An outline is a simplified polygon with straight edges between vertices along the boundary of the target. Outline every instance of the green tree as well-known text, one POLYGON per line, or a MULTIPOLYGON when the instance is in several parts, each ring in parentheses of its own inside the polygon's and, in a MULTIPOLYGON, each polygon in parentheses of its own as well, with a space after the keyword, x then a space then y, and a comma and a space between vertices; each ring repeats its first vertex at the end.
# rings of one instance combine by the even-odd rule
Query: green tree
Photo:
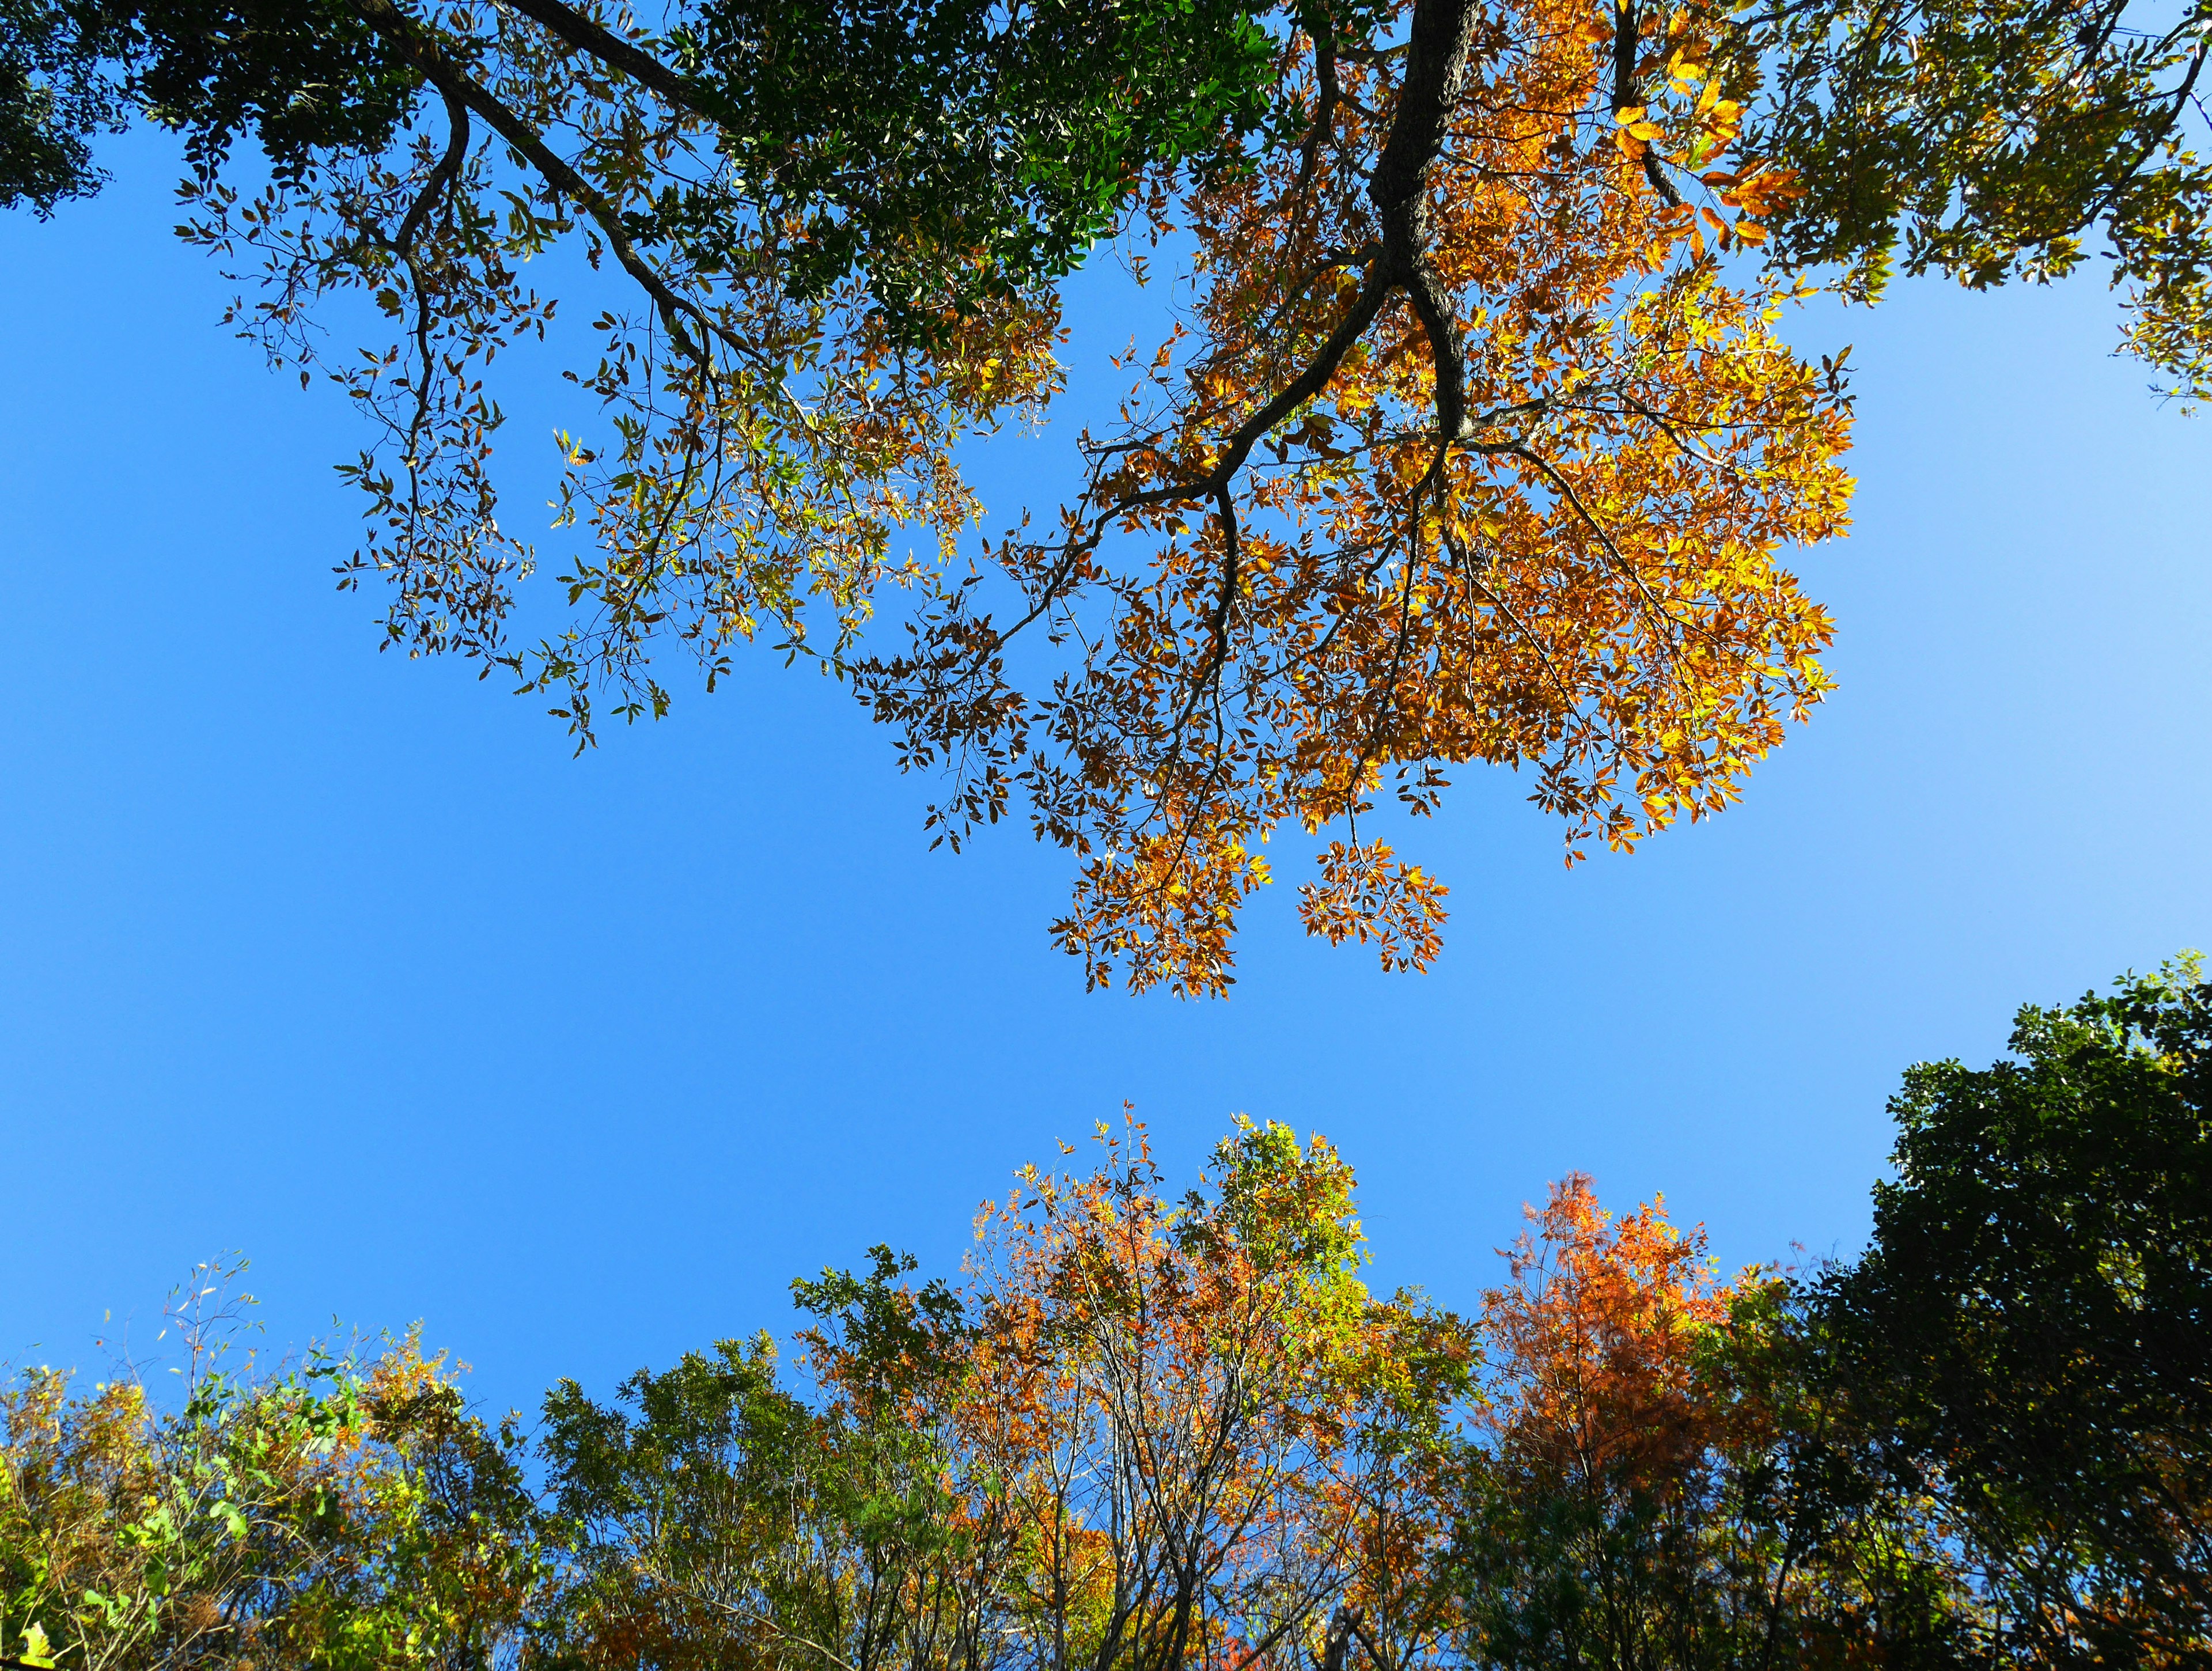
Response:
POLYGON ((942 1430, 957 1370, 944 1346, 959 1334, 958 1303, 939 1285, 915 1293, 899 1282, 912 1265, 881 1249, 866 1279, 833 1273, 796 1289, 818 1323, 808 1334, 828 1397, 811 1403, 781 1385, 771 1342, 727 1343, 625 1381, 616 1406, 598 1405, 568 1382, 548 1395, 542 1437, 552 1539, 566 1553, 561 1574, 535 1608, 532 1652, 545 1666, 778 1667, 794 1671, 954 1671, 987 1660, 981 1594, 1007 1553, 1005 1535, 962 1514, 945 1480, 954 1462, 942 1430))
POLYGON ((76 1394, 64 1371, 34 1369, 0 1392, 0 1643, 71 1671, 173 1671, 274 1662, 345 1671, 481 1671, 513 1648, 540 1568, 515 1429, 490 1426, 466 1410, 448 1367, 407 1338, 365 1358, 316 1349, 274 1369, 256 1363, 237 1328, 246 1297, 205 1267, 169 1319, 185 1342, 181 1402, 163 1410, 130 1375, 76 1394))
POLYGON ((1816 1298, 1832 1379, 1856 1403, 1875 1440, 1869 1461, 1891 1488, 1932 1497, 1964 1551, 1986 1606, 1985 1651, 2008 1663, 2185 1665, 2212 1653, 2212 995, 2190 959, 2063 1008, 2023 1007, 2010 1042, 2014 1058, 1977 1071, 1953 1060, 1914 1067, 1893 1107, 1901 1126, 1894 1181, 1876 1187, 1875 1240, 1861 1261, 1831 1275, 1816 1298))

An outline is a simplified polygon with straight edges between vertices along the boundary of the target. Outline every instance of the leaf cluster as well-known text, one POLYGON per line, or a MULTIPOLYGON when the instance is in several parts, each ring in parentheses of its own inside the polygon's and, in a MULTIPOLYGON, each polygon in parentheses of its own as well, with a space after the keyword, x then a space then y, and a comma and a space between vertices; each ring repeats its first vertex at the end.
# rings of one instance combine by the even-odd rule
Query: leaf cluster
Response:
POLYGON ((1106 6, 1051 0, 1006 6, 980 0, 878 0, 858 6, 819 0, 707 0, 669 34, 667 53, 721 121, 715 142, 732 172, 708 187, 672 188, 640 223, 647 239, 672 238, 697 253, 723 253, 741 204, 793 228, 793 282, 803 295, 819 295, 857 271, 902 340, 988 299, 1004 300, 1062 276, 1118 224, 1136 184, 1155 169, 1218 161, 1263 112, 1273 77, 1273 46, 1243 0, 1106 6))
POLYGON ((2130 289, 2130 347, 2190 396, 2205 392, 2212 278, 2205 239, 2212 197, 2212 164, 2197 154, 2208 126, 2200 88, 2207 46, 2205 8, 2130 5, 2124 0, 1851 0, 1829 6, 1783 3, 1744 7, 1729 32, 1740 78, 1759 86, 1750 143, 1795 175, 1798 191, 1772 222, 1777 256, 1796 265, 1838 264, 1860 295, 1878 293, 1891 271, 1941 271, 1978 289, 2021 276, 2045 283, 2075 270, 2102 236, 2115 283, 2130 289))

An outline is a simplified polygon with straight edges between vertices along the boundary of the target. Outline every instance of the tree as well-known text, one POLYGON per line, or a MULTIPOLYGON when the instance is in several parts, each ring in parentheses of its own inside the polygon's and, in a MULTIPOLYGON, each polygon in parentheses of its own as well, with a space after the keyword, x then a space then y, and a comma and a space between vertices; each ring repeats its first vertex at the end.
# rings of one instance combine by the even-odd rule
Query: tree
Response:
POLYGON ((1238 908, 1272 873, 1260 849, 1285 821, 1332 837, 1300 902, 1312 933, 1375 943, 1386 967, 1425 968, 1439 949, 1445 889, 1372 833, 1381 798, 1431 811, 1458 763, 1528 764, 1576 854, 1716 811, 1823 691, 1827 621, 1778 560, 1844 527, 1848 406, 1837 361, 1803 363, 1774 332, 1808 264, 1842 263, 1859 291, 1875 289, 1892 251, 1979 283, 2066 270, 2101 225, 2140 303, 2135 346, 2191 389, 2203 383, 2204 173, 2184 145, 2203 49, 2199 11, 2144 37, 2123 6, 1984 0, 1922 7, 1826 0, 1747 13, 1702 0, 1377 0, 997 7, 962 0, 853 7, 698 0, 655 21, 562 0, 412 9, 402 0, 8 0, 0 70, 0 195, 44 209, 93 181, 88 136, 135 109, 185 132, 192 237, 250 282, 232 317, 283 365, 331 375, 371 417, 375 441, 344 472, 366 494, 370 532, 343 575, 387 581, 386 643, 503 669, 589 742, 601 715, 665 713, 656 648, 695 655, 710 687, 757 635, 840 673, 898 738, 902 763, 947 775, 928 823, 953 844, 1018 809, 1079 865, 1073 903, 1054 933, 1097 981, 1224 991, 1238 908), (1188 252, 1190 296, 1134 374, 1122 428, 1082 441, 1083 475, 1060 507, 962 557, 979 506, 955 465, 963 438, 1037 416, 1059 386, 1057 279, 1108 234, 1188 252), (580 292, 597 333, 571 374, 599 427, 559 438, 568 625, 526 645, 509 619, 536 550, 496 520, 493 360, 554 323, 521 264, 566 239, 621 275, 580 292), (326 358, 316 321, 347 290, 374 297, 395 340, 326 358), (250 130, 270 157, 266 185, 233 185, 232 148, 250 130))
POLYGON ((1424 1666, 1445 1646, 1424 1569, 1443 1533, 1451 1419, 1468 1387, 1470 1346, 1458 1321, 1407 1293, 1377 1302, 1356 1278, 1361 1255, 1350 1170, 1322 1139, 1302 1145, 1285 1127, 1244 1125, 1216 1151, 1212 1192, 1169 1203, 1139 1128, 1104 1144, 1104 1163, 1087 1179, 1024 1171, 1018 1191, 989 1216, 978 1261, 974 1381, 962 1423, 973 1466, 1003 1494, 1036 1567, 1025 1578, 1019 1662, 1045 1671, 1256 1671, 1328 1661, 1340 1667, 1354 1638, 1389 1668, 1424 1666))
POLYGON ((811 1404, 780 1384, 772 1344, 726 1342, 659 1374, 641 1370, 620 1388, 634 1414, 591 1402, 572 1382, 558 1385, 546 1401, 544 1437, 555 1541, 568 1553, 562 1575, 534 1611, 533 1653, 547 1666, 711 1667, 736 1663, 805 1671, 978 1671, 1000 1652, 985 1627, 1012 1549, 1003 1515, 979 1514, 946 1481, 964 1473, 949 1434, 958 1377, 947 1346, 967 1338, 958 1301, 939 1284, 913 1293, 899 1279, 914 1267, 878 1249, 876 1267, 865 1279, 836 1273, 798 1286, 802 1302, 822 1319, 809 1338, 829 1397, 811 1404))
MULTIPOLYGON (((1700 42, 1686 39, 1630 131, 1609 113, 1610 62, 1578 8, 1434 3, 1413 9, 1403 51, 1293 46, 1285 72, 1300 138, 1188 198, 1200 289, 1193 319, 1146 366, 1124 434, 1088 441, 1091 480, 1051 540, 1008 540, 994 551, 1037 618, 1084 653, 1036 705, 1007 681, 1001 629, 957 592, 920 624, 913 653, 856 673, 921 759, 957 758, 955 832, 1026 791, 1038 829, 1085 856, 1075 908, 1057 931, 1099 980, 1121 962, 1133 984, 1224 989, 1237 906, 1271 874, 1260 849, 1279 823, 1350 825, 1302 897, 1307 927, 1334 939, 1375 938, 1386 966, 1424 967, 1437 950, 1443 889, 1357 829, 1385 782, 1416 812, 1434 809, 1453 762, 1534 766, 1539 802, 1615 846, 1727 804, 1745 771, 1826 687, 1815 659, 1829 623, 1775 562, 1779 547, 1838 532, 1849 484, 1837 464, 1849 422, 1838 386, 1797 362, 1771 329, 1789 287, 1759 278, 1730 289, 1698 213, 1650 186, 1650 145, 1672 130, 1709 162, 1727 152, 1735 108, 1705 94, 1700 42)), ((1729 188, 1747 216, 1782 182, 1761 172, 1729 188)))
POLYGON ((1478 1474, 1457 1554, 1468 1598, 1470 1658, 1485 1666, 1706 1667, 1739 1664, 1764 1634, 1765 1570, 1744 1571, 1721 1511, 1729 1409, 1699 1376, 1701 1345, 1728 1322, 1734 1291, 1713 1280, 1699 1232, 1675 1233, 1656 1201, 1615 1222, 1599 1207, 1589 1178, 1577 1175, 1560 1183, 1509 1256, 1514 1284, 1488 1294, 1483 1319, 1492 1401, 1486 1414, 1486 1465, 1478 1474))
POLYGON ((2063 1009, 2023 1007, 2011 1040, 2014 1059, 1977 1071, 1951 1061, 1914 1067, 1893 1106, 1900 1125, 1894 1181, 1876 1186, 1875 1239, 1862 1261, 1832 1274, 1818 1296, 1833 1378, 1855 1397, 1879 1442, 1869 1462, 1901 1488, 1933 1496, 1969 1557, 1988 1604, 1984 1651, 2004 1663, 2199 1664, 2212 1638, 2212 997, 2189 961, 2063 1009))
POLYGON ((1449 1569, 1463 1598, 1467 1658, 1474 1667, 1748 1671, 1789 1665, 1877 1664, 1895 1668, 1960 1666, 1974 1600, 1946 1547, 1942 1524, 1915 1494, 1881 1489, 1864 1469, 1863 1430, 1821 1368, 1804 1285, 1761 1269, 1723 1284, 1705 1256, 1704 1230, 1674 1230, 1657 1200, 1614 1220, 1579 1174, 1561 1183, 1509 1255, 1514 1282, 1487 1295, 1481 1328, 1490 1395, 1449 1569))
POLYGON ((67 1372, 35 1369, 0 1394, 0 1642, 33 1660, 83 1671, 245 1666, 259 1660, 349 1671, 404 1666, 477 1671, 514 1640, 538 1565, 514 1429, 489 1427, 465 1410, 445 1360, 423 1357, 414 1338, 390 1343, 368 1362, 319 1349, 272 1372, 240 1353, 237 1326, 249 1297, 231 1291, 227 1273, 205 1267, 168 1316, 186 1343, 181 1405, 160 1412, 131 1375, 74 1396, 67 1372))

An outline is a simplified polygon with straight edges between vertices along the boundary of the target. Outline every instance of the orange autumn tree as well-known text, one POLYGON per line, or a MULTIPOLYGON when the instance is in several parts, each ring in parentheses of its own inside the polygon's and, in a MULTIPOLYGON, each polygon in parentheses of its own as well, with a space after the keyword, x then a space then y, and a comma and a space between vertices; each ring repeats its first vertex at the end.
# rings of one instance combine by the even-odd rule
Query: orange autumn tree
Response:
POLYGON ((1659 1199, 1617 1220, 1600 1206, 1589 1176, 1578 1173, 1553 1186, 1545 1208, 1528 1210, 1535 1230, 1523 1233, 1507 1254, 1513 1284, 1486 1293, 1482 1329, 1499 1396, 1485 1417, 1501 1453, 1528 1469, 1553 1474, 1593 1492, 1614 1480, 1653 1488, 1678 1475, 1712 1435, 1696 1374, 1700 1339, 1728 1321, 1735 1291, 1715 1277, 1701 1225, 1684 1233, 1672 1227, 1659 1199))
POLYGON ((1300 894, 1310 932, 1376 942, 1386 967, 1425 967, 1438 950, 1444 886, 1359 825, 1387 792, 1417 814, 1435 810, 1451 769, 1468 762, 1531 768, 1538 804, 1565 818, 1573 856, 1594 836, 1615 848, 1729 804, 1749 769, 1827 687, 1816 659, 1831 629, 1778 559, 1844 527, 1848 410, 1832 366, 1808 367, 1775 333, 1794 283, 1730 263, 1791 183, 1733 154, 1741 110, 1708 72, 1714 46, 1697 10, 1548 0, 1419 0, 1379 9, 1361 39, 1313 26, 1290 36, 1282 73, 1297 138, 1180 194, 1158 183, 1146 204, 1152 236, 1192 251, 1192 300, 1139 372, 1116 431, 1084 436, 1087 481, 1044 536, 1018 531, 988 554, 1014 600, 994 609, 989 586, 945 590, 902 655, 855 665, 878 716, 902 728, 908 763, 946 764, 953 788, 932 817, 956 840, 1026 795, 1035 827, 1080 858, 1074 905, 1054 932, 1100 981, 1218 993, 1230 983, 1238 907, 1272 873, 1261 850, 1279 825, 1345 828, 1300 894), (1024 631, 1071 650, 1036 696, 1017 682, 1009 652, 1024 631))
POLYGON ((1706 1372, 1711 1346, 1729 1324, 1733 1301, 1762 1279, 1751 1273, 1735 1287, 1717 1280, 1700 1228, 1678 1232, 1656 1200, 1616 1220, 1600 1206, 1589 1177, 1577 1173, 1559 1184, 1508 1255, 1513 1282, 1486 1295, 1482 1322, 1492 1401, 1484 1415, 1486 1461, 1461 1543, 1474 1660, 1492 1667, 1697 1665, 1742 1663, 1771 1621, 1763 1602, 1771 1561, 1730 1515, 1729 1461, 1745 1436, 1731 1429, 1741 1412, 1706 1372))
POLYGON ((1944 1524, 1917 1492, 1869 1486, 1863 1450, 1871 1442, 1849 1387, 1822 1366, 1819 1321, 1806 1309, 1813 1289, 1758 1267, 1724 1283, 1707 1255, 1703 1227, 1676 1230, 1658 1199, 1616 1219, 1600 1206, 1589 1177, 1577 1173, 1558 1184, 1508 1256, 1512 1282, 1486 1295, 1480 1328, 1489 1395, 1450 1565, 1463 1610, 1466 1662, 1486 1671, 1741 1671, 1784 1665, 1953 1665, 1974 1603, 1944 1524))
MULTIPOLYGON (((851 7, 817 0, 678 0, 656 9, 559 0, 21 0, 0 14, 0 59, 60 80, 0 74, 0 203, 87 188, 86 123, 137 108, 186 135, 185 227, 242 287, 228 318, 289 374, 335 382, 370 425, 343 477, 361 490, 368 528, 340 584, 381 589, 386 647, 470 659, 548 703, 583 745, 606 716, 659 716, 672 701, 661 655, 690 656, 711 690, 754 639, 848 678, 915 764, 950 772, 931 821, 949 840, 1012 813, 1070 852, 1077 875, 1054 937, 1100 981, 1218 994, 1232 981, 1234 928, 1277 830, 1319 839, 1299 908, 1311 933, 1371 943, 1389 968, 1426 968, 1440 949, 1445 885, 1382 838, 1384 802, 1428 813, 1465 765, 1523 767, 1577 855, 1717 811, 1826 685, 1817 662, 1830 627, 1781 564, 1788 550, 1844 526, 1848 409, 1832 368, 1808 366, 1776 334, 1796 281, 1762 263, 1763 220, 1818 195, 1739 148, 1759 55, 1717 0, 1140 0, 851 7), (1152 238, 1180 270, 1116 422, 1087 436, 1006 538, 973 546, 983 507, 963 471, 975 441, 1040 420, 1066 382, 1061 283, 1097 244, 1152 238), (550 526, 537 534, 503 505, 504 368, 546 342, 571 391, 546 428, 550 526), (272 166, 235 167, 250 135, 272 166)), ((2189 238, 2160 260, 2197 287, 2189 238)))

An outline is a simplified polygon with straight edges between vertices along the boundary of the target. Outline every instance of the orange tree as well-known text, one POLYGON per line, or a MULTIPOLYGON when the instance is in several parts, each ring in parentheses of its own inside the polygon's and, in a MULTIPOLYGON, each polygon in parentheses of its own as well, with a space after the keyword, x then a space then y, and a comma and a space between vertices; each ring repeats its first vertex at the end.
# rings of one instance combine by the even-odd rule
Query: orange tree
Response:
POLYGON ((1822 1370, 1804 1288, 1757 1268, 1724 1284, 1706 1258, 1703 1230, 1675 1230, 1657 1200, 1616 1219, 1600 1207, 1587 1177, 1562 1182, 1510 1255, 1513 1282, 1486 1295, 1481 1325, 1489 1395, 1450 1565, 1463 1601, 1468 1661, 1504 1671, 1574 1667, 1744 1668, 1794 1664, 1959 1665, 1984 1613, 1947 1541, 1951 1526, 1917 1492, 1869 1486, 1868 1427, 1835 1376, 1822 1370))
POLYGON ((1494 1400, 1486 1414, 1488 1464, 1462 1546, 1469 1582, 1471 1632, 1479 1661, 1504 1666, 1711 1662, 1710 1641, 1741 1625, 1727 1614, 1764 1586, 1713 1582, 1708 1521, 1726 1411, 1706 1395, 1697 1372, 1699 1340, 1728 1319, 1730 1292, 1714 1280, 1698 1233, 1675 1233, 1656 1202, 1615 1221, 1600 1208, 1588 1179, 1577 1175, 1561 1183, 1510 1255, 1514 1284, 1487 1295, 1483 1318, 1494 1400))
POLYGON ((1148 359, 1116 432, 1085 437, 1089 477, 1048 538, 1016 535, 991 550, 1022 601, 1009 625, 952 589, 921 620, 908 654, 860 663, 855 676, 918 759, 953 763, 955 793, 938 811, 956 836, 1025 792, 1038 829, 1082 856, 1074 908, 1056 932, 1100 981, 1120 963, 1132 984, 1222 990, 1237 905, 1271 874, 1260 848, 1279 823, 1347 828, 1301 892, 1310 931, 1376 941, 1386 966, 1424 967, 1437 950, 1443 888, 1357 828, 1385 785, 1414 811, 1432 811, 1455 763, 1530 765, 1540 803, 1613 847, 1728 803, 1750 765, 1826 687, 1816 659, 1830 626, 1777 560, 1784 546, 1828 538, 1844 526, 1848 411, 1833 374, 1804 365, 1774 333, 1789 281, 1725 272, 1724 251, 1761 236, 1756 217, 1788 193, 1782 173, 1729 164, 1741 112, 1711 73, 1713 43, 1674 13, 1601 20, 1580 7, 1426 0, 1385 19, 1364 45, 1298 37, 1285 51, 1296 139, 1190 192, 1148 199, 1152 235, 1188 239, 1195 287, 1188 314, 1148 359), (1013 686, 1004 652, 1016 625, 1079 648, 1036 700, 1013 686), (1703 169, 1678 190, 1660 148, 1703 169))

